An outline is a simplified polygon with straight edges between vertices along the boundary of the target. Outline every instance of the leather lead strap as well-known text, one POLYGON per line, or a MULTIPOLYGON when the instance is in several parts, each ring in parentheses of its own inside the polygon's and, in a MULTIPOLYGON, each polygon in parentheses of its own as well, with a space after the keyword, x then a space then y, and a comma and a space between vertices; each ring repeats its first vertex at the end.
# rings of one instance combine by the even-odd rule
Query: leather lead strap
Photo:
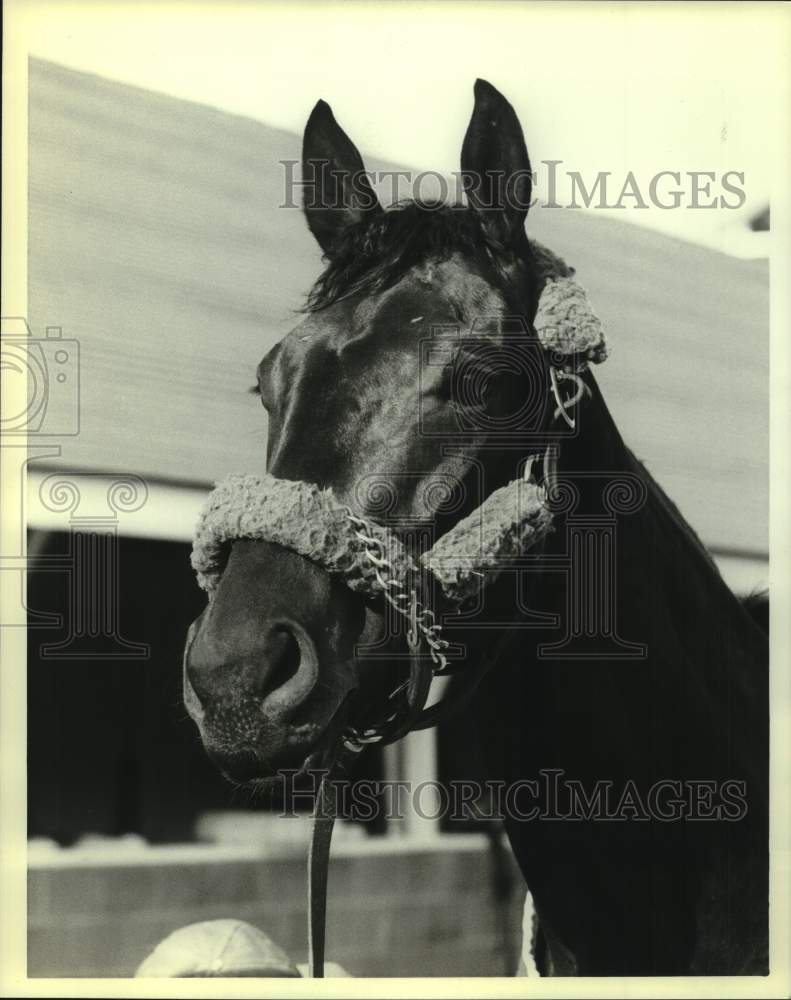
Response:
POLYGON ((452 675, 448 692, 442 699, 431 706, 422 710, 412 724, 410 731, 419 731, 433 727, 462 708, 476 690, 481 679, 493 665, 490 658, 481 664, 458 675, 452 675))
MULTIPOLYGON (((324 978, 327 895, 331 838, 338 810, 336 776, 346 770, 346 763, 356 755, 352 751, 340 752, 334 764, 323 776, 319 787, 312 828, 308 862, 308 945, 310 978, 324 978)), ((381 745, 395 742, 408 732, 419 717, 427 699, 433 674, 430 661, 420 656, 420 641, 410 641, 410 674, 406 691, 407 710, 402 721, 393 728, 381 745)))
POLYGON ((330 850, 332 834, 337 812, 337 790, 332 780, 338 766, 324 774, 319 788, 315 814, 313 820, 308 867, 308 932, 309 978, 324 978, 327 894, 330 850))

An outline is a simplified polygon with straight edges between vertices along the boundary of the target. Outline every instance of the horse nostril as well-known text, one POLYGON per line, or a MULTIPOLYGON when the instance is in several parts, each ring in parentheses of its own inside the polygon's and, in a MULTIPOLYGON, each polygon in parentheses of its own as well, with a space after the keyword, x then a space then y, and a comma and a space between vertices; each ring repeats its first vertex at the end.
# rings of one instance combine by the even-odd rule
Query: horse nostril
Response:
POLYGON ((196 721, 219 706, 237 703, 239 699, 253 696, 281 714, 297 708, 310 694, 318 680, 319 664, 316 646, 306 630, 297 622, 279 618, 253 624, 242 637, 241 648, 231 649, 204 632, 201 636, 191 629, 184 655, 184 702, 189 712, 196 721))
POLYGON ((260 679, 259 694, 264 695, 274 691, 283 686, 297 674, 301 663, 302 657, 300 645, 295 633, 286 625, 274 626, 269 634, 264 659, 265 667, 260 679))

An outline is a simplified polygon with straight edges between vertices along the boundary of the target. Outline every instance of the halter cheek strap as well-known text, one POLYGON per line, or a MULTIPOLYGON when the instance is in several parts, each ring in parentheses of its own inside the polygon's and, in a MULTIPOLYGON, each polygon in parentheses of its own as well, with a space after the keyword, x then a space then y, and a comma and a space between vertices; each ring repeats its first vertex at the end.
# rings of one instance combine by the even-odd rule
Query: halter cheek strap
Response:
POLYGON ((550 374, 551 386, 556 406, 554 413, 555 419, 562 418, 572 430, 576 427, 576 420, 571 416, 571 412, 589 390, 578 373, 570 372, 550 366, 550 374), (559 385, 560 380, 573 381, 576 386, 576 392, 571 398, 563 400, 559 385))

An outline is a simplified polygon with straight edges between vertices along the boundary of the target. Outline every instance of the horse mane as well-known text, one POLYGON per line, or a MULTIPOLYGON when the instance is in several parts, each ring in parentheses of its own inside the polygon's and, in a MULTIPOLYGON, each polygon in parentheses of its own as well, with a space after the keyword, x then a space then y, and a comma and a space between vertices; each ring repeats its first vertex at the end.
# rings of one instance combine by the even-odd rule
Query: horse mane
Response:
MULTIPOLYGON (((640 460, 624 442, 610 415, 597 384, 595 393, 605 408, 611 432, 623 452, 627 469, 642 478, 648 490, 648 495, 684 538, 689 546, 689 552, 695 554, 696 558, 706 563, 714 576, 729 590, 715 561, 709 550, 675 503, 654 477, 644 461, 640 460)), ((733 594, 734 598, 749 618, 765 635, 769 635, 769 592, 764 590, 757 589, 748 594, 733 594)))
MULTIPOLYGON (((412 268, 428 259, 445 260, 458 251, 478 266, 499 286, 507 285, 506 267, 514 262, 516 256, 492 236, 480 214, 464 205, 415 200, 395 202, 388 209, 343 230, 325 256, 326 266, 308 294, 305 309, 308 313, 319 311, 355 293, 375 293, 392 286, 412 268)), ((525 240, 525 253, 529 252, 525 240)))
POLYGON ((670 497, 650 472, 645 462, 638 459, 631 450, 624 444, 623 446, 632 462, 635 470, 642 474, 650 493, 669 516, 671 521, 687 539, 692 549, 707 562, 718 577, 721 575, 714 559, 708 549, 695 530, 686 519, 675 502, 670 497))
MULTIPOLYGON (((644 462, 640 461, 627 447, 627 453, 644 478, 653 496, 665 509, 677 527, 686 537, 698 555, 703 557, 717 576, 721 578, 720 570, 708 549, 674 502, 650 473, 644 462)), ((757 589, 746 595, 736 595, 739 602, 752 621, 767 635, 769 634, 769 594, 767 590, 757 589)))

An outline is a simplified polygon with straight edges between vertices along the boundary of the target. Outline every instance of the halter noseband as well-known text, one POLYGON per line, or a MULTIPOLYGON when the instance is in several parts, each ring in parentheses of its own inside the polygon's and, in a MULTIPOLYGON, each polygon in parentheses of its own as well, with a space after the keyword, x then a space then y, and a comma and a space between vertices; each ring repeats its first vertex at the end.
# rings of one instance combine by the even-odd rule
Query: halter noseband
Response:
MULTIPOLYGON (((438 539, 431 549, 414 559, 393 530, 358 514, 337 499, 332 491, 304 483, 280 480, 272 476, 232 475, 219 483, 208 499, 195 534, 191 563, 211 602, 220 581, 232 543, 241 539, 267 541, 281 545, 318 564, 330 574, 340 577, 351 590, 369 598, 383 598, 406 623, 412 661, 424 662, 420 654, 423 644, 428 648, 431 675, 449 673, 445 651, 448 644, 441 636, 441 628, 425 597, 428 584, 432 584, 445 604, 456 607, 474 598, 481 589, 501 572, 503 560, 538 543, 552 527, 552 515, 547 505, 547 487, 528 476, 514 481, 492 493, 481 505, 438 539)), ((417 722, 411 709, 416 700, 416 690, 426 686, 414 680, 398 686, 387 700, 404 703, 377 725, 348 731, 345 740, 348 749, 359 749, 371 742, 392 742, 406 732, 399 717, 408 713, 417 722)))

